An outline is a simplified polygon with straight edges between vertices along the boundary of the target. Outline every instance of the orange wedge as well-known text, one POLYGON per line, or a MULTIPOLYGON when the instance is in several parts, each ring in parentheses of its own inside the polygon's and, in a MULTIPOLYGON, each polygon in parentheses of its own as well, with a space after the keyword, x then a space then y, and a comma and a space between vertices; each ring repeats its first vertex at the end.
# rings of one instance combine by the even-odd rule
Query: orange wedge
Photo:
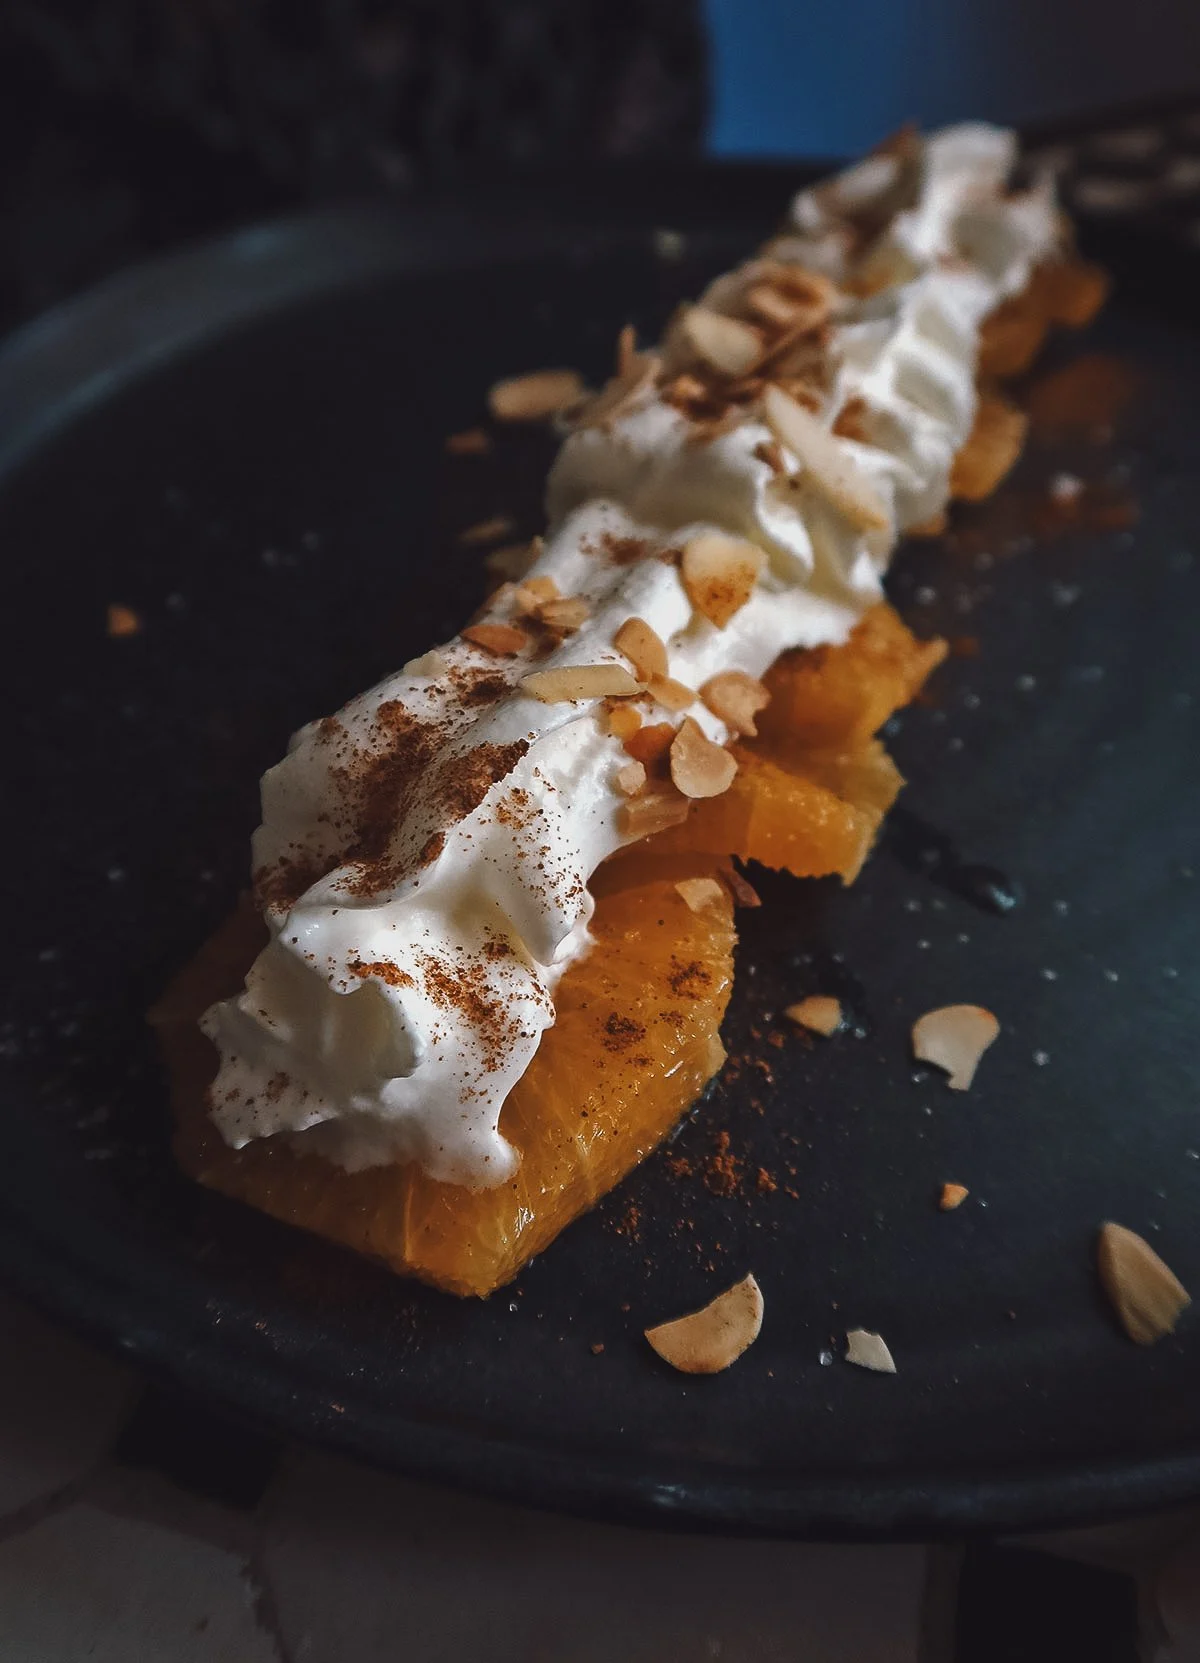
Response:
POLYGON ((1084 326, 1097 314, 1108 293, 1109 282, 1102 270, 1074 257, 1044 262, 1035 269, 1024 291, 999 305, 984 322, 981 333, 978 366, 980 375, 1002 377, 1021 375, 1028 369, 1041 348, 1051 327, 1056 324, 1076 328, 1084 326))

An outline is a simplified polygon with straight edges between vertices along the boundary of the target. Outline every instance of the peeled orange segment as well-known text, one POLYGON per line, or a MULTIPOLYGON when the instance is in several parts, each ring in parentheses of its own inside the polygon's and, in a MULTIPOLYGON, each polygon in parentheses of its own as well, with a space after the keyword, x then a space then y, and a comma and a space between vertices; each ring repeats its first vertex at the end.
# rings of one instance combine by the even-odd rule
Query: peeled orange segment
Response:
POLYGON ((895 710, 911 701, 930 673, 946 657, 947 645, 943 640, 922 641, 914 636, 891 606, 883 602, 867 612, 844 645, 785 653, 763 678, 772 700, 758 718, 759 739, 754 746, 771 752, 782 742, 793 748, 853 748, 874 735, 895 710))
POLYGON ((1009 377, 1019 375, 1029 368, 1040 349, 1052 324, 1080 328, 1093 318, 1107 297, 1108 280, 1100 269, 1076 258, 1045 261, 1035 269, 1025 289, 996 308, 982 324, 978 369, 985 376, 1009 377))
POLYGON ((717 1032, 730 994, 735 934, 728 897, 693 913, 674 887, 678 879, 718 871, 718 863, 686 857, 639 866, 635 849, 600 882, 591 953, 566 972, 555 993, 557 1018, 502 1112, 501 1127, 523 1157, 515 1179, 496 1189, 476 1192, 431 1180, 414 1166, 377 1168, 349 1175, 315 1154, 298 1154, 280 1139, 266 1139, 235 1152, 224 1144, 206 1116, 205 1089, 214 1072, 215 1053, 194 1024, 204 1007, 235 990, 262 941, 261 924, 252 913, 237 914, 181 976, 157 1013, 172 1073, 178 1120, 176 1153, 186 1171, 217 1190, 457 1294, 486 1295, 502 1284, 651 1151, 696 1099, 725 1057, 717 1032))
POLYGON ((874 842, 880 823, 904 782, 881 744, 870 740, 853 751, 793 752, 780 758, 746 746, 733 747, 740 767, 730 788, 721 795, 695 804, 687 821, 646 841, 648 850, 730 855, 805 877, 840 874, 847 883, 856 877, 874 842))
POLYGON ((1026 414, 994 392, 984 391, 980 396, 974 424, 970 434, 955 458, 950 477, 950 493, 953 499, 974 502, 982 501, 993 492, 1017 461, 1023 447, 1029 424, 1026 414))

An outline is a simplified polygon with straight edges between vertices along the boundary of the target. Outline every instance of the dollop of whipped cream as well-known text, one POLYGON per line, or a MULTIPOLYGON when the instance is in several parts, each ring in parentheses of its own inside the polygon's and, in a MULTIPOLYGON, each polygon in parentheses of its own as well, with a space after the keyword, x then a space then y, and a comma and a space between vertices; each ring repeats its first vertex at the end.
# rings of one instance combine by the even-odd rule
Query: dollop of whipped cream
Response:
MULTIPOLYGON (((628 839, 613 778, 628 759, 596 698, 543 703, 520 685, 530 671, 627 662, 612 642, 630 616, 644 619, 668 647, 670 676, 694 689, 728 669, 759 677, 786 648, 842 641, 874 600, 898 535, 944 507, 951 465, 975 418, 974 370, 980 322, 1057 247, 1060 226, 1047 190, 1007 193, 1015 141, 996 129, 965 125, 872 159, 795 199, 788 229, 754 261, 712 284, 701 305, 736 318, 766 262, 821 272, 837 292, 811 381, 818 418, 884 509, 887 523, 863 526, 805 483, 803 459, 784 450, 754 401, 729 407, 705 433, 666 391, 673 361, 687 362, 674 331, 663 347, 664 368, 600 420, 583 420, 565 441, 548 483, 549 532, 527 574, 584 603, 584 621, 561 640, 528 628, 511 584, 491 600, 482 621, 513 632, 503 651, 461 635, 293 737, 287 756, 263 778, 263 820, 252 845, 256 887, 271 936, 238 996, 211 1007, 201 1023, 221 1055, 210 1097, 213 1120, 231 1145, 283 1134, 348 1169, 414 1160, 436 1179, 487 1188, 511 1176, 516 1155, 499 1130, 500 1109, 554 1019, 553 987, 588 946, 591 872, 628 839), (722 629, 694 611, 680 575, 679 549, 712 529, 756 542, 768 559, 751 597, 722 629)), ((732 735, 699 701, 687 713, 719 744, 732 735)), ((675 720, 645 693, 634 702, 647 721, 675 720)))

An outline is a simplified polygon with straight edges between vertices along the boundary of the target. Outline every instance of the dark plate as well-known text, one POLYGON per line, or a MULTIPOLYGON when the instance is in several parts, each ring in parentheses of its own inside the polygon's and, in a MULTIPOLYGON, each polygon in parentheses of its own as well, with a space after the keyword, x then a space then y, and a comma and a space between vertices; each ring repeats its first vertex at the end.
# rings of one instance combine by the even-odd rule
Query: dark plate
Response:
POLYGON ((1194 1318, 1154 1350, 1137 1350, 1117 1332, 1093 1284, 1093 1234, 1109 1216, 1149 1235, 1188 1285, 1200 1287, 1200 1156, 1197 688, 1200 335, 1167 299, 1162 256, 1116 247, 1129 281, 1099 327, 1058 354, 1115 353, 1139 378, 1114 438, 1039 439, 997 501, 960 518, 957 535, 901 559, 893 592, 918 626, 976 638, 894 736, 910 784, 897 826, 854 890, 763 877, 764 909, 748 916, 728 1040, 737 1065, 684 1128, 674 1149, 700 1164, 726 1130, 752 1193, 720 1197, 655 1158, 490 1303, 456 1303, 194 1189, 170 1167, 162 1076, 142 1015, 167 978, 228 910, 244 876, 258 777, 302 719, 327 710, 459 623, 478 592, 478 555, 456 547, 453 530, 502 509, 534 531, 546 437, 506 434, 492 460, 446 460, 442 436, 478 419, 482 390, 498 375, 557 360, 599 374, 627 316, 652 331, 673 299, 748 246, 786 196, 785 174, 714 168, 531 191, 488 216, 443 208, 327 217, 257 231, 122 279, 34 326, 0 359, 0 544, 4 551, 4 1006, 0 1040, 0 1267, 15 1287, 126 1354, 254 1420, 429 1476, 593 1514, 763 1532, 897 1534, 1087 1518, 1200 1493, 1200 1350, 1194 1318), (700 1302, 750 1268, 765 1286, 762 1340, 725 1376, 689 1382, 656 1363, 641 1328, 700 1302), (908 1025, 924 1008, 967 999, 995 1009, 1004 1031, 966 1097, 909 1062, 908 1025), (842 993, 856 1026, 826 1045, 781 1032, 780 1007, 816 990, 842 993), (1087 513, 1055 535, 1031 533, 1047 479, 1067 467, 1089 482, 1087 513), (854 1325, 881 1330, 899 1359, 895 1379, 858 1372, 830 1354, 854 1325), (650 233, 656 215, 715 224, 681 263, 659 258, 650 233), (105 606, 119 600, 143 615, 142 634, 106 639, 105 606), (1021 888, 1020 905, 998 915, 995 888, 981 862, 1021 888), (945 1179, 973 1191, 953 1217, 933 1205, 945 1179), (760 1165, 779 1188, 753 1193, 760 1165))

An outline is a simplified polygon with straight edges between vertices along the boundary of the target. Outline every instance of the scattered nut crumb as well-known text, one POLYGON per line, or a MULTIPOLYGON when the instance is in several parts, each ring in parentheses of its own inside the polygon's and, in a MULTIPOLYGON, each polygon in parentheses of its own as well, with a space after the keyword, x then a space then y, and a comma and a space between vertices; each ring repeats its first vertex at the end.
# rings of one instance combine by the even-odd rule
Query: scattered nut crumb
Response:
POLYGON ((969 1195, 969 1190, 963 1185, 947 1181, 942 1187, 939 1202, 939 1209, 945 1212, 957 1210, 969 1195))
POLYGON ((714 879, 706 877, 698 877, 678 881, 675 885, 677 891, 691 912, 699 914, 716 903, 724 902, 726 893, 724 886, 714 879))
POLYGON ((525 693, 547 703, 564 702, 606 697, 630 697, 642 691, 641 686, 623 666, 615 664, 593 664, 568 666, 531 673, 523 678, 520 684, 525 693))
POLYGON ((640 714, 633 706, 626 703, 621 703, 614 706, 608 713, 608 730, 615 737, 621 740, 627 740, 640 729, 642 722, 640 714))
POLYGON ((670 747, 670 769, 673 782, 686 798, 703 798, 717 796, 728 790, 737 772, 737 762, 729 751, 709 740, 695 721, 689 717, 684 719, 676 733, 670 747))
POLYGON ((618 823, 622 833, 631 839, 649 836, 656 832, 681 824, 686 820, 690 809, 690 800, 675 791, 658 789, 643 792, 623 805, 619 812, 618 823))
POLYGON ((668 672, 668 654, 664 643, 651 626, 642 618, 634 616, 627 619, 616 632, 613 643, 617 650, 630 660, 640 678, 647 683, 657 677, 665 677, 668 672))
POLYGON ((970 1087, 982 1055, 995 1040, 1000 1030, 999 1022, 990 1011, 974 1005, 956 1005, 934 1009, 917 1020, 912 1029, 913 1054, 918 1060, 930 1063, 948 1072, 948 1087, 965 1092, 970 1087))
POLYGON ((748 600, 765 565, 765 555, 755 544, 717 532, 709 532, 690 538, 684 548, 681 561, 681 578, 692 605, 718 628, 723 628, 748 600))
POLYGON ((142 622, 140 615, 132 609, 120 603, 110 603, 107 609, 106 628, 109 637, 117 638, 131 636, 141 632, 142 622))
POLYGON ((514 528, 514 522, 510 516, 503 514, 498 514, 467 527, 458 534, 459 543, 466 546, 475 546, 495 541, 510 534, 514 528))
POLYGON ((876 1372, 895 1374, 897 1370, 892 1354, 880 1335, 861 1329, 846 1332, 847 1348, 845 1354, 846 1361, 860 1367, 876 1372))
POLYGON ((733 670, 719 673, 704 683, 700 691, 704 704, 738 735, 755 736, 757 732, 755 717, 770 701, 770 695, 763 683, 741 671, 733 670))
POLYGON ((626 752, 649 768, 660 762, 668 753, 676 735, 676 728, 671 723, 656 723, 642 726, 624 739, 624 747, 626 752))
POLYGON ((543 420, 579 402, 584 392, 584 384, 577 371, 570 369, 548 369, 498 382, 491 388, 488 397, 490 411, 496 420, 513 422, 543 420))
POLYGON ((591 1354, 597 1356, 603 1354, 605 1350, 605 1346, 603 1342, 596 1342, 591 1344, 590 1348, 591 1354))
POLYGON ((799 1002, 785 1008, 784 1014, 788 1019, 810 1031, 829 1037, 842 1025, 842 1009, 839 999, 828 996, 810 996, 799 1002))
POLYGON ((563 636, 575 633, 589 617, 589 605, 582 597, 570 596, 547 600, 537 609, 537 620, 551 632, 563 636))
POLYGON ((1106 1222, 1100 1229, 1097 1255, 1100 1280, 1117 1316, 1129 1337, 1138 1344, 1148 1345, 1173 1332, 1181 1313, 1191 1302, 1189 1295, 1169 1268, 1140 1235, 1113 1222, 1106 1222))
POLYGON ((488 453, 492 447, 492 440, 486 431, 480 428, 474 428, 449 435, 445 441, 445 449, 447 453, 456 456, 480 455, 488 453))
POLYGON ((631 798, 637 796, 645 787, 647 779, 646 769, 643 764, 635 760, 631 760, 618 768, 614 776, 614 783, 617 789, 623 796, 631 798))
POLYGON ((667 676, 655 676, 650 678, 648 690, 652 698, 666 709, 674 713, 687 709, 696 702, 697 695, 694 690, 674 678, 667 676))
POLYGON ((519 584, 513 596, 513 606, 520 615, 534 615, 544 603, 560 598, 557 584, 553 577, 546 575, 539 575, 525 578, 519 584))
POLYGON ((680 1372, 692 1374, 712 1374, 727 1368, 756 1340, 761 1329, 764 1307, 763 1295, 753 1275, 747 1276, 699 1310, 644 1331, 646 1339, 659 1356, 680 1372))
POLYGON ((460 632, 463 639, 498 656, 510 656, 519 652, 528 644, 529 638, 524 631, 513 625, 501 623, 479 623, 469 625, 460 632))
POLYGON ((704 362, 721 375, 736 379, 746 375, 761 358, 763 350, 762 336, 752 325, 693 304, 683 312, 680 323, 683 334, 693 350, 704 362))

